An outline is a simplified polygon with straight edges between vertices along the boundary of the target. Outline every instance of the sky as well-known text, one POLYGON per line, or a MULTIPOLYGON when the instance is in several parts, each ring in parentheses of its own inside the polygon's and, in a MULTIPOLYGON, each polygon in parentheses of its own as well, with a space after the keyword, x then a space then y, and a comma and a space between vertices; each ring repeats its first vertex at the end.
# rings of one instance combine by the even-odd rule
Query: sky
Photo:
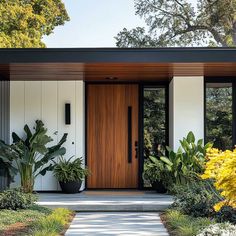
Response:
MULTIPOLYGON (((62 48, 85 47, 116 47, 114 38, 125 26, 128 30, 140 26, 145 26, 144 20, 135 15, 134 0, 62 0, 65 4, 65 6, 70 17, 70 21, 65 23, 65 25, 56 27, 53 34, 46 36, 43 40, 46 44, 48 48, 62 48)), ((189 0, 190 3, 196 4, 197 0, 189 0)))
POLYGON ((60 26, 55 29, 54 33, 44 38, 43 40, 46 44, 48 48, 55 48, 66 47, 70 48, 75 47, 115 47, 115 41, 114 37, 125 27, 129 29, 139 26, 145 26, 144 21, 135 15, 134 0, 64 0, 67 11, 70 17, 70 21, 66 22, 64 26, 60 26))

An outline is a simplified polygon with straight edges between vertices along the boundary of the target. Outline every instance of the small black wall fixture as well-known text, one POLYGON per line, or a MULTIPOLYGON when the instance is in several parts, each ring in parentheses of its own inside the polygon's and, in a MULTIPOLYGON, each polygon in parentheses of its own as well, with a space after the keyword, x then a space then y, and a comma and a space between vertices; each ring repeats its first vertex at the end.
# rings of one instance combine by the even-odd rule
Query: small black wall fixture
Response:
POLYGON ((71 123, 71 104, 70 103, 66 103, 65 106, 65 123, 66 125, 70 125, 71 123))

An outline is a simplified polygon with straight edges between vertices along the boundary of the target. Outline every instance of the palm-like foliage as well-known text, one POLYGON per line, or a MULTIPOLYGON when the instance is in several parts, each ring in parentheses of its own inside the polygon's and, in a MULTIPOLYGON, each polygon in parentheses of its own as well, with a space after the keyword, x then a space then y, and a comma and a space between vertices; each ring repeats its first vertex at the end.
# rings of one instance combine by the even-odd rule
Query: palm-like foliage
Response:
POLYGON ((32 192, 35 180, 38 175, 45 175, 47 171, 52 170, 54 164, 50 163, 54 158, 65 154, 66 150, 62 145, 66 140, 68 134, 64 134, 59 143, 50 147, 45 146, 52 141, 52 138, 46 134, 47 130, 44 126, 43 122, 37 119, 34 133, 33 134, 28 126, 29 125, 25 125, 24 130, 26 134, 26 138, 24 139, 19 137, 16 133, 12 132, 13 144, 9 145, 4 144, 4 147, 2 146, 5 151, 1 156, 9 159, 13 159, 16 164, 16 168, 19 172, 21 180, 21 186, 25 192, 32 192))

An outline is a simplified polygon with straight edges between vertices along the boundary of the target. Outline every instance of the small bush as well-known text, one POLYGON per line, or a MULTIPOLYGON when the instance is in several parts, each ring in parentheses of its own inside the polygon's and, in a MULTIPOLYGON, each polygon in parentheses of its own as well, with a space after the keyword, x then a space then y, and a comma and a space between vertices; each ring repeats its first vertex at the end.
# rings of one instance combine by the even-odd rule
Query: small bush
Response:
POLYGON ((184 186, 175 186, 174 191, 176 192, 175 201, 173 205, 173 206, 178 208, 179 209, 185 214, 187 214, 196 217, 208 217, 213 215, 214 211, 213 207, 215 203, 219 200, 217 191, 215 192, 211 183, 203 181, 196 181, 184 186))
POLYGON ((215 189, 212 183, 208 181, 196 181, 184 186, 175 186, 174 189, 176 195, 174 203, 171 207, 178 209, 185 214, 190 215, 194 217, 210 217, 214 218, 218 223, 227 221, 236 224, 236 210, 231 207, 227 206, 222 207, 220 211, 216 212, 214 209, 214 205, 220 200, 220 195, 215 189))
POLYGON ((5 192, 0 193, 0 209, 18 210, 19 209, 27 209, 31 207, 37 199, 36 195, 25 193, 20 189, 10 189, 8 190, 3 191, 5 192))
POLYGON ((224 236, 235 236, 236 234, 236 226, 232 224, 228 223, 219 223, 217 224, 213 224, 200 231, 198 235, 197 233, 197 236, 215 236, 219 235, 224 236))

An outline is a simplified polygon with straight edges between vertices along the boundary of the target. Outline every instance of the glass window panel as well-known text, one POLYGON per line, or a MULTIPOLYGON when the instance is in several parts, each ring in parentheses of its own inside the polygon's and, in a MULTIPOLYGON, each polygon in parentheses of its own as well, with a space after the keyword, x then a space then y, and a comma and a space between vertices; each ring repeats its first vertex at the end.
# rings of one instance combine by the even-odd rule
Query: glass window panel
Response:
POLYGON ((144 91, 144 156, 146 159, 150 155, 154 156, 158 156, 165 146, 166 138, 166 115, 165 92, 165 88, 145 88, 144 91))
POLYGON ((212 141, 214 142, 214 146, 223 150, 228 149, 232 149, 233 144, 232 141, 233 133, 232 129, 233 125, 233 113, 232 106, 233 102, 232 93, 232 83, 207 83, 206 86, 206 142, 212 141))
MULTIPOLYGON (((144 125, 144 164, 149 156, 153 156, 157 157, 163 155, 165 150, 166 142, 166 89, 162 87, 148 88, 144 88, 144 101, 143 105, 144 125)), ((151 185, 148 181, 144 180, 144 187, 150 187, 151 185)))

